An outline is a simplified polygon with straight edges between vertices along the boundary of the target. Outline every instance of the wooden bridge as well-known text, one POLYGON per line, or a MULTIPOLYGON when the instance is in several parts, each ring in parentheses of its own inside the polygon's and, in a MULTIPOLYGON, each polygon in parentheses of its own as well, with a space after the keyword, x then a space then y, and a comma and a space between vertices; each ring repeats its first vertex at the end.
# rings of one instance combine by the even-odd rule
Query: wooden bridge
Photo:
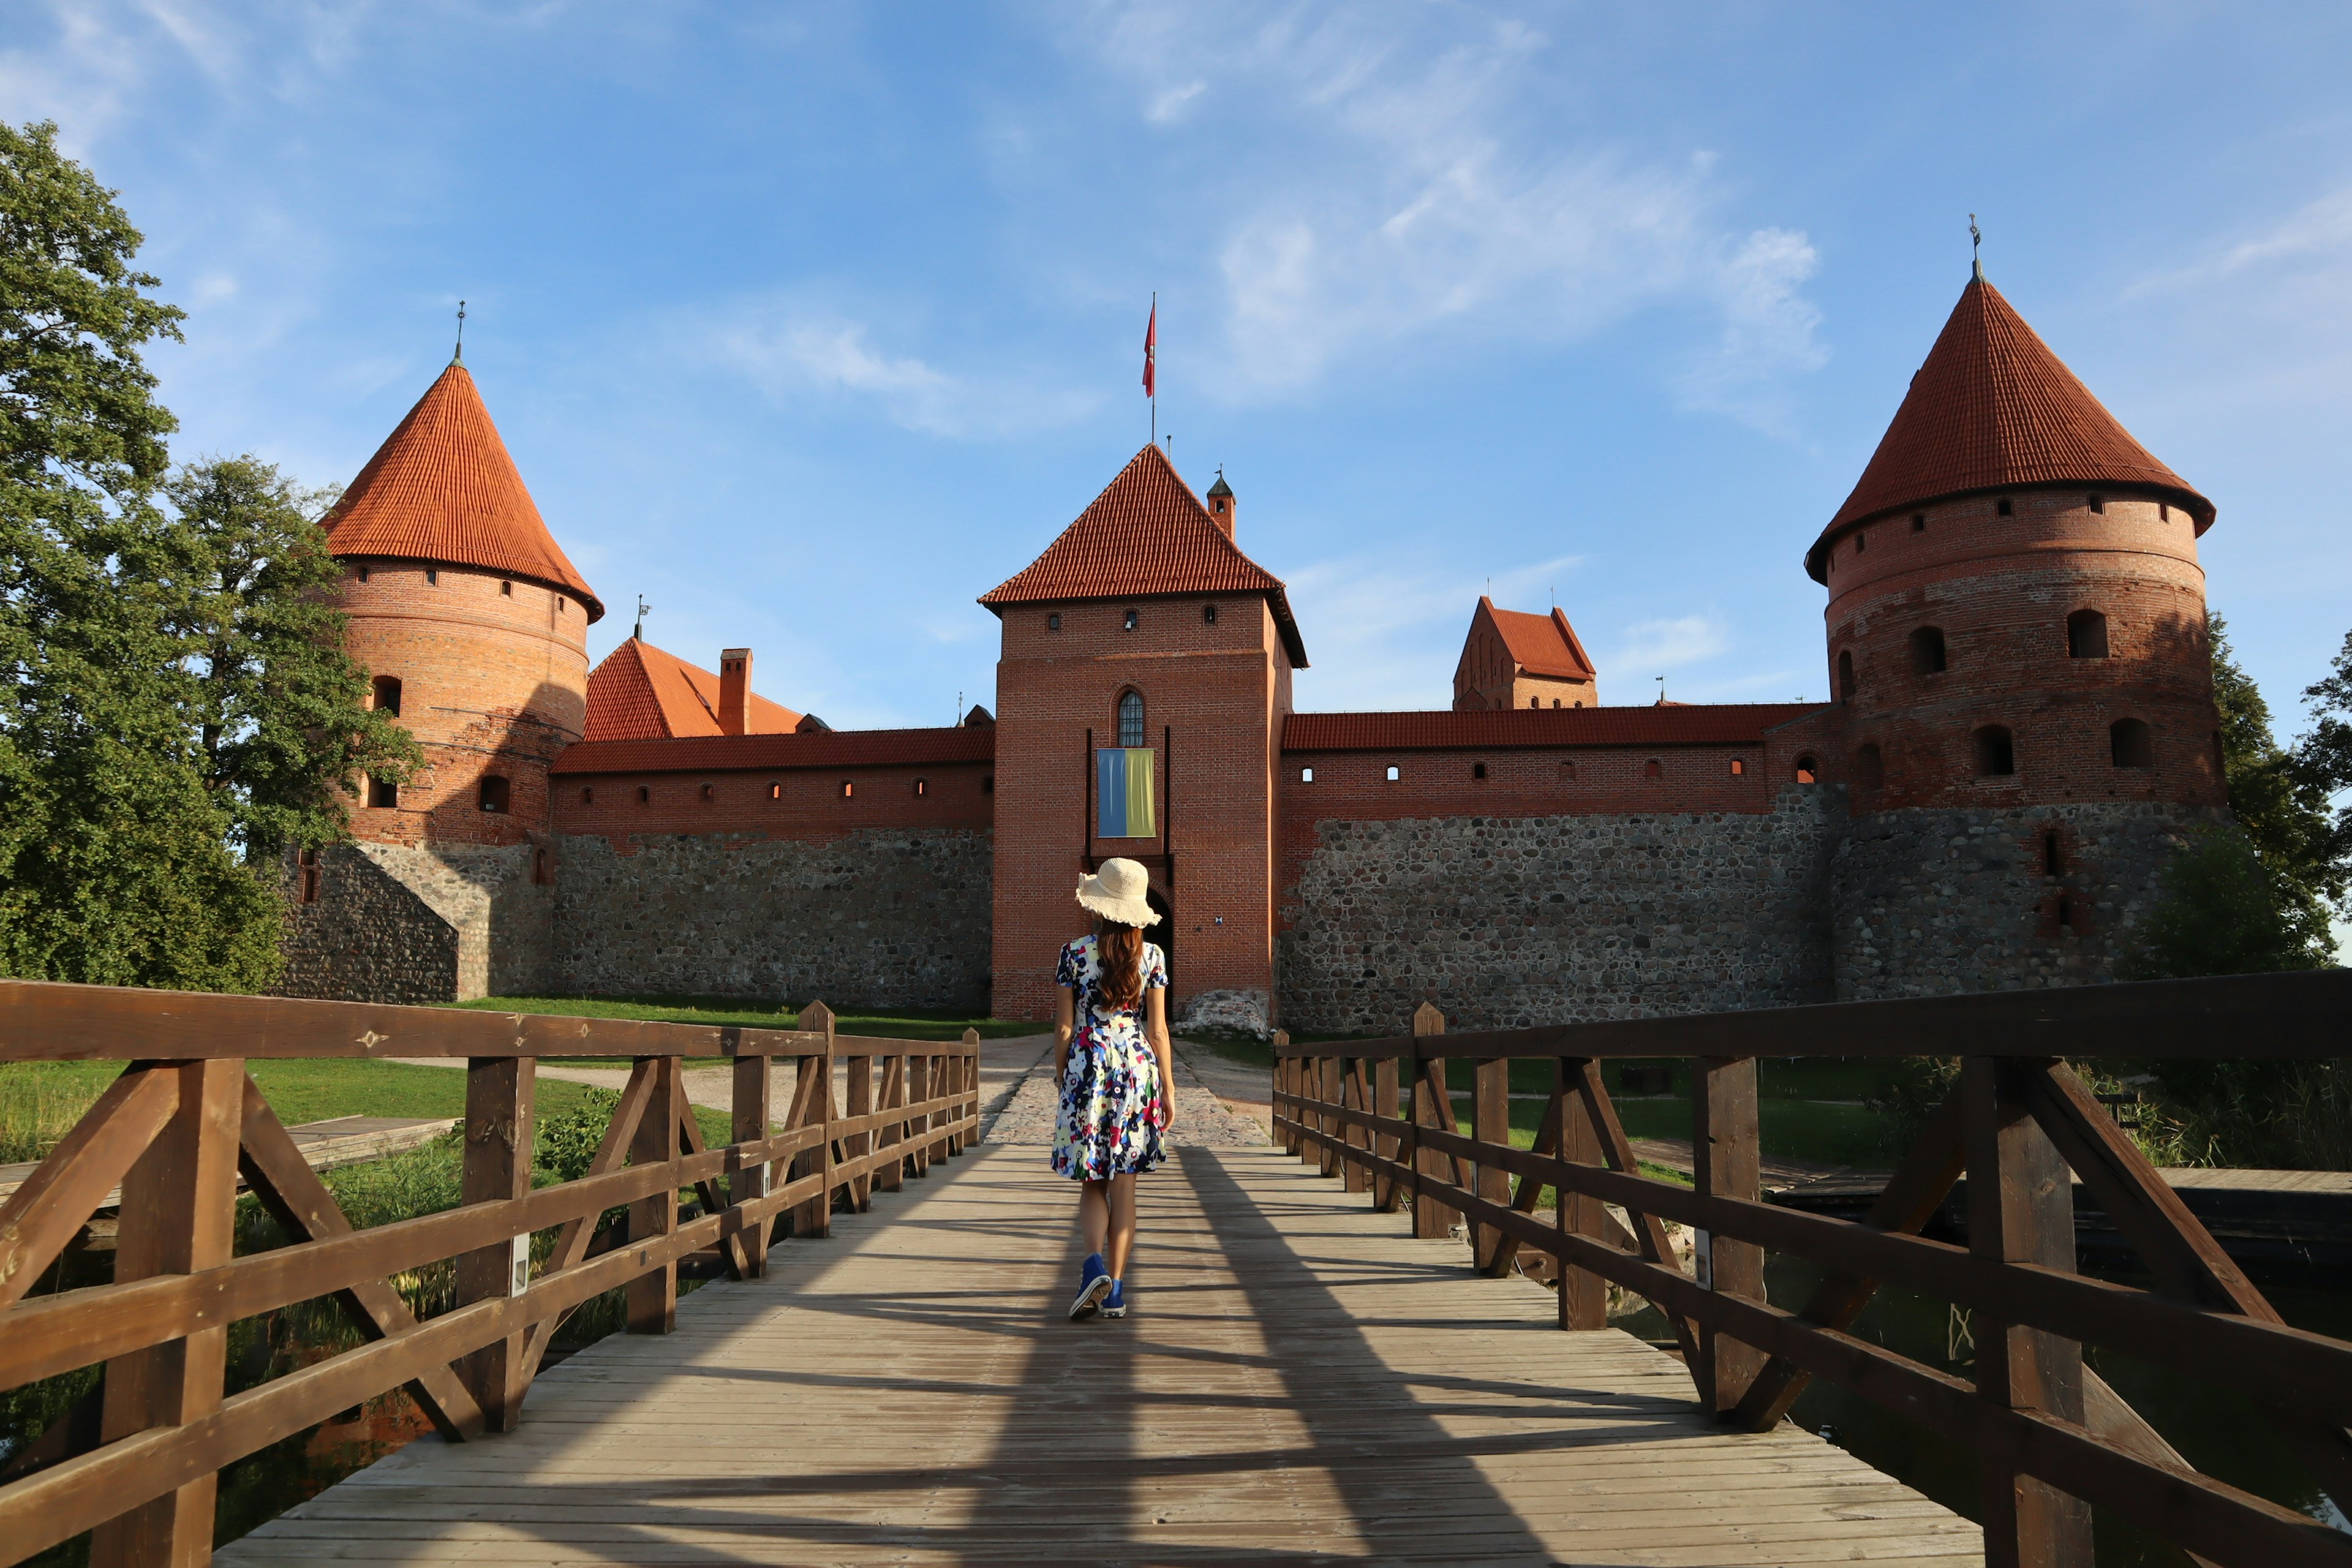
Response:
POLYGON ((2064 1056, 2332 1056, 2352 1021, 2352 975, 2338 972, 1447 1035, 1433 1013, 1398 1039, 1277 1047, 1274 1150, 1187 1149, 1147 1181, 1133 1317, 1071 1326, 1069 1192, 1030 1148, 972 1144, 980 1110, 977 1045, 838 1037, 820 1006, 794 1031, 761 1031, 0 983, 0 1060, 125 1058, 114 1087, 0 1209, 0 1386, 105 1367, 99 1442, 0 1486, 0 1560, 18 1562, 88 1533, 94 1565, 198 1564, 211 1557, 217 1471, 364 1399, 404 1385, 440 1429, 219 1552, 238 1563, 1446 1563, 1733 1565, 1839 1562, 2089 1564, 2095 1508, 2221 1564, 2352 1564, 2352 1534, 2193 1469, 2084 1362, 2085 1344, 2176 1368, 2251 1399, 2331 1497, 2352 1502, 2352 1344, 2284 1326, 2064 1066, 2064 1056), (354 1232, 249 1082, 245 1058, 464 1057, 468 1097, 461 1207, 354 1232), (1759 1203, 1756 1058, 1907 1054, 1960 1057, 1960 1085, 1861 1225, 1759 1203), (1980 1471, 1979 1528, 1780 1418, 1810 1377, 1829 1379, 1961 1445, 1980 1471), (534 1062, 554 1056, 629 1059, 629 1084, 584 1179, 531 1188, 534 1062), (1596 1067, 1609 1057, 1691 1058, 1697 1173, 1689 1187, 1641 1176, 1596 1067), (229 1394, 223 1350, 236 1320, 336 1294, 370 1342, 229 1394), (1846 1331, 1879 1280, 1972 1310, 1979 1356, 1972 1384, 1846 1331), (2139 1248, 2148 1289, 2075 1274, 2067 1166, 2139 1248), (118 1182, 123 1204, 113 1281, 40 1295, 31 1286, 118 1182), (733 1142, 706 1149, 681 1082, 693 1058, 732 1060, 733 1142), (631 1331, 539 1372, 562 1314, 619 1289, 631 1331), (1547 1061, 1556 1087, 1531 1149, 1511 1144, 1507 1068, 1520 1057, 1547 1061), (1604 1325, 1610 1284, 1647 1298, 1671 1322, 1677 1357, 1604 1325), (236 1257, 232 1228, 238 1171, 296 1243, 236 1257), (1829 1277, 1802 1304, 1766 1300, 1766 1250, 1812 1259, 1829 1277), (456 1303, 418 1321, 393 1281, 456 1258, 456 1303), (1969 1246, 1915 1234, 1966 1172, 1969 1246), (1444 1063, 1475 1061, 1469 1105, 1456 1108, 1444 1063), (678 1308, 679 1269, 719 1277, 678 1308), (1699 1235, 1691 1266, 1670 1245, 1669 1222, 1699 1235), (775 1059, 793 1068, 781 1117, 770 1089, 775 1059))

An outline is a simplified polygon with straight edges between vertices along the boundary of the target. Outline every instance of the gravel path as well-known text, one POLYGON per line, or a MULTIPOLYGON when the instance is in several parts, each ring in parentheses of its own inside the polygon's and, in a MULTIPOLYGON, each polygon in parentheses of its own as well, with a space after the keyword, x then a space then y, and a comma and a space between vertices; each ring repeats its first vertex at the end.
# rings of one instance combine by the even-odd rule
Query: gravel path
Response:
MULTIPOLYGON (((1176 1056, 1176 1119, 1169 1141, 1174 1147, 1263 1147, 1270 1142, 1267 1128, 1230 1109, 1193 1069, 1192 1055, 1180 1042, 1176 1056)), ((983 1119, 983 1142, 1043 1146, 1052 1144, 1058 1101, 1052 1072, 1051 1037, 1045 1037, 1045 1050, 1015 1089, 1000 1115, 983 1119)))

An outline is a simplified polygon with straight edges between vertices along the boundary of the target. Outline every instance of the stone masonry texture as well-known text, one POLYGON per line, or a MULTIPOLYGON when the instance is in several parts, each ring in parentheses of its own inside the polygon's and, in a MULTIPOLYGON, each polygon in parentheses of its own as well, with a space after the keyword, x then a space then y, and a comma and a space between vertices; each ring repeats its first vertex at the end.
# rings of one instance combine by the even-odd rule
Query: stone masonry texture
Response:
POLYGON ((1278 982, 1285 1025, 1293 1030, 1402 1032, 1419 1003, 1433 1002, 1455 1028, 1510 1026, 1817 1002, 1831 996, 1825 879, 1844 803, 1835 792, 1787 789, 1770 813, 1431 818, 1318 823, 1318 845, 1286 893, 1278 982))
POLYGON ((824 1000, 837 1007, 869 1004, 986 1010, 990 995, 992 837, 975 830, 865 828, 819 843, 753 833, 632 836, 616 843, 604 835, 568 835, 559 839, 555 919, 557 983, 566 990, 614 994, 681 994, 824 1000))
POLYGON ((1895 810, 1857 817, 1835 852, 1830 875, 1836 998, 1853 1000, 2089 984, 2111 980, 2134 925, 2158 896, 2161 866, 2194 832, 2225 819, 2224 811, 2147 803, 2051 805, 1993 810, 1957 808, 1895 810))

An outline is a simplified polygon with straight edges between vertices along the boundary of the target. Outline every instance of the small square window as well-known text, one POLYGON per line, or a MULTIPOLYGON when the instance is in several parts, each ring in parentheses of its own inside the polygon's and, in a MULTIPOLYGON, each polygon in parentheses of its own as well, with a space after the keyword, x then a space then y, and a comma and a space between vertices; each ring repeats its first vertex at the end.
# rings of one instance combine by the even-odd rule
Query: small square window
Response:
POLYGON ((1300 769, 1300 783, 1314 783, 1314 770, 1310 765, 1300 769))
POLYGON ((1996 505, 1996 515, 2002 517, 2010 517, 2013 515, 2013 503, 2011 498, 2003 497, 1998 500, 1996 505))
POLYGON ((1398 782, 1401 776, 1399 768, 1394 765, 1389 765, 1384 772, 1387 782, 1398 782))
POLYGON ((1485 780, 1487 775, 1486 764, 1482 762, 1474 763, 1472 777, 1475 780, 1485 780))

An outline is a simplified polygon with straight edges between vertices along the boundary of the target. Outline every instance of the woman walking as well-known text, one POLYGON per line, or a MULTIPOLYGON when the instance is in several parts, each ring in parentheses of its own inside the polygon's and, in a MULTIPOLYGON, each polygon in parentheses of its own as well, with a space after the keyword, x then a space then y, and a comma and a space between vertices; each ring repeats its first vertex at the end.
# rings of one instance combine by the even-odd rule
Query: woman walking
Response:
POLYGON ((1172 1121, 1172 1064, 1165 1012, 1167 972, 1162 950, 1143 941, 1142 928, 1159 921, 1147 901, 1147 871, 1132 859, 1112 858, 1077 885, 1076 900, 1097 917, 1094 932, 1066 943, 1059 954, 1055 1064, 1060 1096, 1052 1161, 1054 1170, 1082 1183, 1078 1219, 1088 1247, 1070 1319, 1124 1317, 1129 1305, 1123 1280, 1137 1229, 1135 1177, 1164 1161, 1163 1135, 1172 1121))

